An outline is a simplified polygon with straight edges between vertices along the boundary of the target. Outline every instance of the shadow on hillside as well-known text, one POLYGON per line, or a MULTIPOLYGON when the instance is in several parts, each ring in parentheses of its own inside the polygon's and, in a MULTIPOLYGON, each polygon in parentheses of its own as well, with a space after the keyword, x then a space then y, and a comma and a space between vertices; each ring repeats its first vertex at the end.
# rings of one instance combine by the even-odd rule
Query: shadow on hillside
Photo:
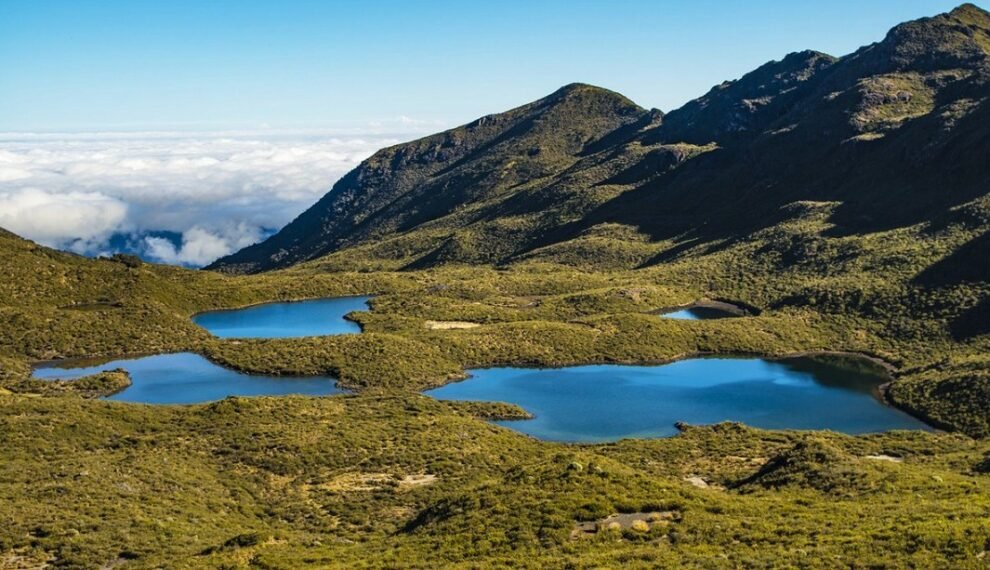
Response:
POLYGON ((985 298, 975 306, 965 311, 949 323, 949 330, 955 340, 960 341, 968 340, 981 335, 990 334, 990 298, 985 298))
POLYGON ((944 258, 931 265, 916 276, 912 281, 916 284, 926 286, 945 286, 964 282, 975 283, 990 283, 990 230, 966 243, 944 258))
MULTIPOLYGON (((600 205, 580 220, 547 232, 532 244, 531 250, 574 238, 595 225, 610 223, 631 225, 654 240, 692 240, 692 246, 715 242, 731 242, 775 225, 792 216, 783 206, 800 201, 839 203, 828 221, 835 225, 823 234, 832 237, 870 234, 929 221, 956 207, 986 194, 990 183, 990 145, 984 124, 990 123, 990 105, 985 104, 959 119, 950 131, 939 113, 932 113, 906 121, 880 138, 854 139, 852 128, 809 122, 783 134, 761 134, 748 144, 721 148, 695 157, 665 174, 660 174, 600 205)), ((649 263, 665 262, 678 252, 671 250, 649 263)))

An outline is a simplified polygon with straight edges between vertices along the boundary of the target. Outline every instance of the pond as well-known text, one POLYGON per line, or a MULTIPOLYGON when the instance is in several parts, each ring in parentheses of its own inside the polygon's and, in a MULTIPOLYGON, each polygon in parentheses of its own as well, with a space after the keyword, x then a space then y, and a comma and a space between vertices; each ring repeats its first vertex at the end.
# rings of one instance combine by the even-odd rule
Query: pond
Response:
POLYGON ((289 302, 270 303, 239 309, 206 312, 195 315, 193 321, 219 338, 281 338, 349 334, 362 332, 359 325, 344 318, 350 312, 368 310, 368 296, 352 296, 289 302))
POLYGON ((660 314, 660 316, 666 318, 686 320, 704 320, 739 317, 740 315, 727 310, 713 307, 697 306, 660 314))
POLYGON ((699 358, 652 366, 598 365, 550 369, 494 368, 473 370, 469 379, 425 392, 434 398, 452 400, 497 401, 515 403, 535 415, 534 419, 496 422, 541 439, 570 442, 600 442, 631 438, 667 437, 678 433, 674 423, 681 421, 694 425, 734 421, 765 429, 831 430, 854 434, 900 429, 929 429, 924 423, 901 411, 883 404, 877 397, 877 387, 888 379, 880 367, 861 359, 811 357, 776 360, 749 358, 699 358))
POLYGON ((661 311, 660 316, 666 318, 686 320, 704 320, 730 318, 747 316, 750 312, 740 307, 726 302, 718 301, 700 301, 691 305, 679 308, 669 309, 665 312, 661 311))
POLYGON ((333 377, 298 377, 243 374, 214 364, 202 356, 192 353, 174 353, 111 361, 99 363, 79 361, 45 365, 34 370, 34 378, 56 380, 73 379, 103 371, 121 368, 130 372, 132 386, 106 399, 117 401, 154 404, 190 404, 218 400, 230 396, 277 396, 293 394, 320 396, 341 393, 333 377))

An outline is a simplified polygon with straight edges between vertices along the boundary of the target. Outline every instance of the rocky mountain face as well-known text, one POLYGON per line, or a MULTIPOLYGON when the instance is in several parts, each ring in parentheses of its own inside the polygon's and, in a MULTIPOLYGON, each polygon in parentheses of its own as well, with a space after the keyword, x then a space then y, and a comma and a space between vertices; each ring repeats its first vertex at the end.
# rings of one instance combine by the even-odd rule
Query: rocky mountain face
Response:
POLYGON ((670 258, 685 244, 726 243, 778 224, 796 214, 793 203, 832 203, 831 235, 858 235, 916 224, 981 224, 982 201, 990 188, 990 14, 968 3, 948 13, 898 25, 881 41, 840 58, 810 51, 791 54, 728 83, 668 114, 643 109, 616 93, 586 85, 572 84, 539 101, 432 136, 381 150, 339 181, 324 198, 272 238, 215 262, 210 268, 231 272, 257 272, 280 268, 349 249, 404 269, 450 262, 499 264, 559 252, 583 236, 607 233, 611 238, 673 243, 666 251, 647 259, 618 257, 613 264, 635 266, 670 258))

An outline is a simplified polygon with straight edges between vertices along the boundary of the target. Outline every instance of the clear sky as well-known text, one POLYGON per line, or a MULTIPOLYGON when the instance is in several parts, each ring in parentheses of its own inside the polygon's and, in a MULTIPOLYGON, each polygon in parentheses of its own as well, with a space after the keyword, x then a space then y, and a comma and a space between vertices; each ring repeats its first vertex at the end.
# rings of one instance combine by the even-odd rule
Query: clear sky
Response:
POLYGON ((669 110, 718 84, 792 51, 812 48, 839 56, 881 38, 895 23, 949 10, 962 0, 620 0, 595 2, 579 0, 404 1, 214 0, 0 0, 0 131, 130 130, 256 128, 345 128, 398 119, 452 125, 533 100, 571 81, 588 82, 619 91, 642 105, 669 110))

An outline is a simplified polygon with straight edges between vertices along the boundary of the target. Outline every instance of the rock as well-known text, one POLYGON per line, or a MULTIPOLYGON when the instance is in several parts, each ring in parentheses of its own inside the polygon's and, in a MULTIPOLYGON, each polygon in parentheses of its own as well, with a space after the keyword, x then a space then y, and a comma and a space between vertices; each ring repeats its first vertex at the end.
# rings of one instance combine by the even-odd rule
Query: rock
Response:
POLYGON ((690 476, 684 478, 684 480, 695 487, 705 489, 709 488, 708 484, 705 480, 700 477, 696 476, 690 476))

